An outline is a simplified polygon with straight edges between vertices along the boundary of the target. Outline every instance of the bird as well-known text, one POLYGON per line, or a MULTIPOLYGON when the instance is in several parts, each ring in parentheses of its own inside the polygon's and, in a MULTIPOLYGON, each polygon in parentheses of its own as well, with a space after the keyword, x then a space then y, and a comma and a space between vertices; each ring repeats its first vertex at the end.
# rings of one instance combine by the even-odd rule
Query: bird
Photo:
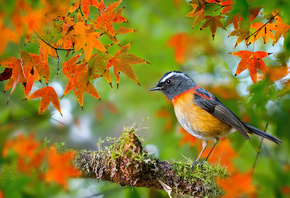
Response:
POLYGON ((161 91, 172 103, 174 107, 174 111, 178 121, 185 130, 192 135, 201 140, 202 144, 202 149, 196 160, 193 162, 192 166, 199 164, 203 165, 208 159, 220 138, 237 131, 247 140, 251 140, 248 134, 255 134, 278 144, 282 143, 281 140, 250 125, 240 120, 237 115, 228 108, 215 96, 205 89, 199 86, 185 73, 178 71, 172 71, 164 74, 155 87, 148 91, 161 91), (212 141, 213 139, 214 143, 210 151, 206 157, 202 162, 198 162, 202 154, 208 145, 208 141, 212 141))

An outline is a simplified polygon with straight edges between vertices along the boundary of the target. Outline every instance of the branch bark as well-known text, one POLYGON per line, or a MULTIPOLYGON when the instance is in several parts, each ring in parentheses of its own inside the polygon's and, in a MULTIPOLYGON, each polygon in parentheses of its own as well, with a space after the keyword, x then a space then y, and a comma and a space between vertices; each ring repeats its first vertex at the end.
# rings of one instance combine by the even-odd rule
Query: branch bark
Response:
POLYGON ((164 189, 170 196, 171 191, 178 194, 195 196, 196 197, 215 197, 220 196, 222 192, 215 182, 215 177, 226 177, 227 175, 226 171, 221 167, 216 167, 206 163, 202 166, 198 165, 191 167, 191 162, 185 162, 165 161, 158 159, 153 155, 144 150, 140 139, 136 134, 134 128, 125 128, 122 134, 118 139, 114 138, 109 138, 107 141, 112 145, 102 148, 98 151, 80 151, 75 158, 74 163, 77 168, 81 170, 83 177, 94 178, 109 181, 120 184, 122 186, 127 185, 139 187, 144 187, 156 189, 164 189))

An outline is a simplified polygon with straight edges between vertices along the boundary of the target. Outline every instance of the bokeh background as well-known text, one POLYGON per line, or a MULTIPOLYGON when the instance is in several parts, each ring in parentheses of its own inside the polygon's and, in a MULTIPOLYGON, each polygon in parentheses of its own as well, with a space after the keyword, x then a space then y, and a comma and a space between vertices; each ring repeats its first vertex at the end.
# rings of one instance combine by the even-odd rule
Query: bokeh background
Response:
MULTIPOLYGON (((244 42, 235 47, 236 37, 227 37, 234 28, 230 26, 225 30, 219 28, 213 41, 209 28, 199 31, 200 24, 192 30, 193 19, 184 16, 193 8, 185 1, 171 0, 133 0, 124 0, 119 7, 125 7, 123 15, 130 22, 121 25, 137 30, 136 32, 118 36, 121 46, 134 41, 129 52, 146 60, 152 64, 140 64, 132 66, 141 85, 141 87, 121 73, 120 85, 117 90, 114 77, 112 89, 104 78, 97 79, 93 83, 102 98, 100 102, 85 92, 84 97, 84 112, 80 107, 75 98, 74 94, 70 93, 60 100, 63 118, 51 104, 43 115, 38 115, 39 100, 23 101, 24 97, 22 88, 19 84, 6 105, 10 91, 0 93, 0 131, 2 148, 6 139, 13 137, 19 133, 27 134, 33 132, 38 140, 46 139, 55 142, 66 142, 65 147, 76 149, 98 150, 97 143, 100 138, 117 137, 121 134, 124 126, 130 126, 134 124, 139 128, 137 134, 144 138, 144 144, 149 152, 153 152, 159 158, 163 160, 171 159, 185 161, 189 158, 194 160, 200 150, 200 141, 195 139, 188 135, 182 130, 175 117, 172 104, 160 93, 147 91, 155 86, 164 73, 175 70, 183 71, 193 78, 200 86, 204 87, 215 95, 244 121, 263 130, 268 122, 267 132, 281 139, 284 143, 279 146, 265 140, 260 150, 260 139, 252 136, 252 141, 245 141, 239 133, 230 134, 226 139, 222 140, 212 154, 213 160, 209 163, 225 165, 237 178, 232 181, 233 186, 245 185, 249 190, 244 192, 250 197, 290 197, 290 157, 289 153, 290 121, 289 111, 290 107, 290 91, 289 75, 277 81, 271 80, 270 75, 265 75, 263 79, 258 81, 257 85, 253 84, 247 70, 235 78, 234 74, 240 59, 228 53, 247 49, 244 42), (256 163, 257 155, 260 151, 260 155, 256 163), (248 179, 249 183, 242 183, 248 179)), ((122 187, 116 184, 90 179, 70 179, 68 191, 58 191, 53 197, 167 197, 166 192, 132 187, 122 187)), ((289 48, 285 47, 283 38, 273 47, 270 42, 265 45, 261 39, 255 43, 255 49, 274 53, 263 60, 268 65, 275 66, 280 64, 277 60, 277 54, 288 52, 289 48)), ((18 49, 37 53, 38 47, 31 42, 25 45, 9 43, 1 57, 17 56, 18 49)), ((54 87, 61 98, 67 81, 61 72, 50 85, 54 87)), ((49 65, 56 67, 57 62, 55 58, 49 57, 49 65)), ((13 6, 6 1, 4 9, 12 12, 13 6)), ((70 58, 64 53, 60 55, 62 61, 66 61, 70 58)), ((43 85, 39 83, 34 85, 32 92, 43 85)), ((5 82, 0 82, 0 90, 4 90, 5 82)), ((114 53, 118 48, 113 46, 110 50, 114 53)), ((91 16, 98 10, 92 7, 91 16)), ((58 71, 52 69, 51 77, 58 71)), ((108 4, 115 1, 104 1, 108 4)), ((249 46, 248 50, 252 50, 253 46, 249 46)), ((5 69, 1 67, 1 72, 5 69)))

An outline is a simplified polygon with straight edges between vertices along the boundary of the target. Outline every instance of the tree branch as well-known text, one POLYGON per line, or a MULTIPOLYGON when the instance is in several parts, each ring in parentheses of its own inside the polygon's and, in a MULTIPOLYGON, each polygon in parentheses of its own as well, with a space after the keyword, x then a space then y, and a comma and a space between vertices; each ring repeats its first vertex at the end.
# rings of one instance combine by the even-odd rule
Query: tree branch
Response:
POLYGON ((118 139, 114 138, 107 139, 107 142, 112 143, 109 147, 102 148, 98 151, 80 151, 74 160, 74 163, 77 168, 81 170, 83 177, 94 178, 109 181, 120 184, 122 186, 127 185, 139 187, 145 187, 155 189, 163 189, 170 195, 172 190, 176 194, 191 195, 198 197, 201 196, 215 197, 220 196, 222 192, 215 182, 216 177, 225 177, 228 175, 223 167, 216 167, 206 163, 202 166, 198 165, 191 167, 191 162, 186 162, 164 161, 158 159, 153 155, 144 150, 140 139, 136 134, 134 128, 125 128, 122 134, 118 139))

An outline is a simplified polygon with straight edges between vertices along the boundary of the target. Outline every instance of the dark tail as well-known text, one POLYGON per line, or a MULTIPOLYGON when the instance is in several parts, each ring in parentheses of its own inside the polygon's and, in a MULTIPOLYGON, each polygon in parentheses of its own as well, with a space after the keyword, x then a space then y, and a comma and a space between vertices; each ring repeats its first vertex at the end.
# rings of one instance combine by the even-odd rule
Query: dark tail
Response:
POLYGON ((250 134, 251 132, 257 135, 267 139, 278 144, 282 143, 282 141, 275 137, 271 136, 271 135, 260 130, 248 124, 244 123, 242 124, 249 130, 250 134))

